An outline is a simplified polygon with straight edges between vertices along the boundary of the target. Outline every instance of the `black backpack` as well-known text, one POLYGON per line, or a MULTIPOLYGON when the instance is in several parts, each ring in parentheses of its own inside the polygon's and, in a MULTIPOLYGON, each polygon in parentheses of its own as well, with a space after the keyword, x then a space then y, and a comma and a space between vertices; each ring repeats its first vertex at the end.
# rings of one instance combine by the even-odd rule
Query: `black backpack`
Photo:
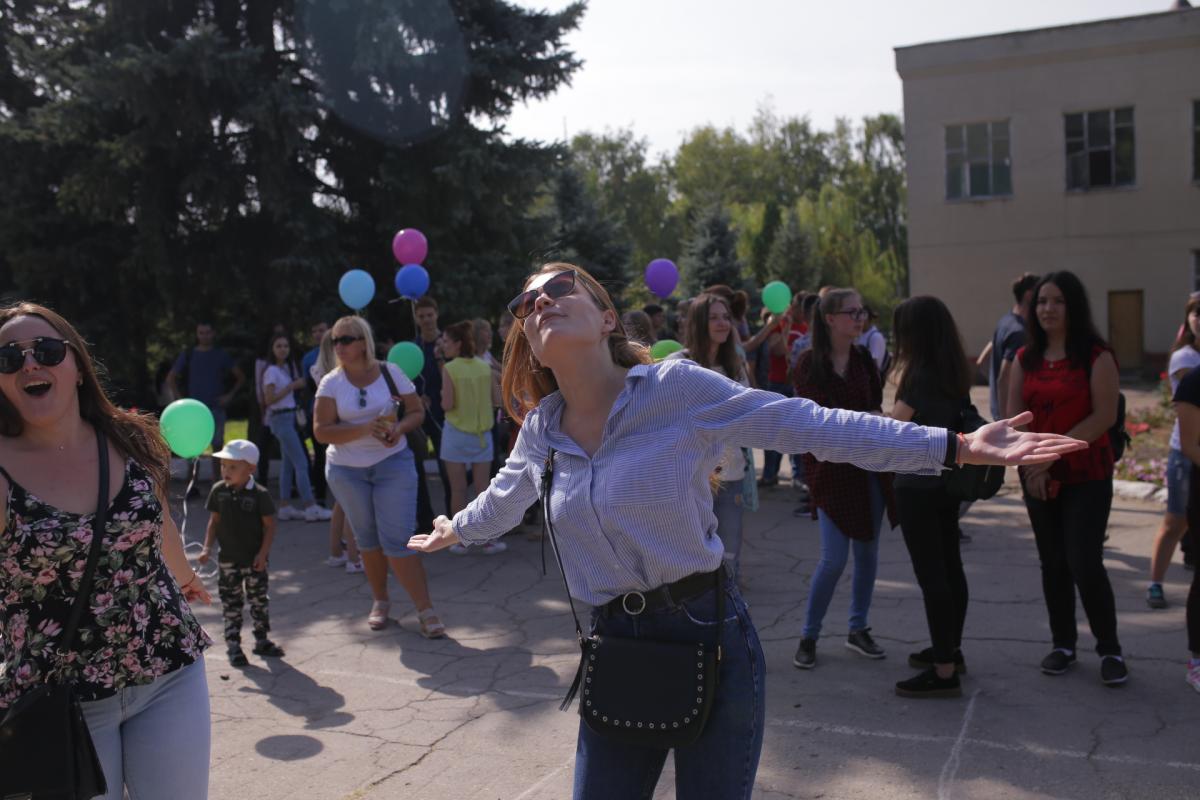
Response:
MULTIPOLYGON (((1003 484, 1006 467, 998 465, 960 465, 945 473, 945 488, 950 495, 964 501, 986 500, 995 496, 1003 484)), ((972 433, 987 423, 969 400, 964 399, 956 428, 957 432, 972 433)))

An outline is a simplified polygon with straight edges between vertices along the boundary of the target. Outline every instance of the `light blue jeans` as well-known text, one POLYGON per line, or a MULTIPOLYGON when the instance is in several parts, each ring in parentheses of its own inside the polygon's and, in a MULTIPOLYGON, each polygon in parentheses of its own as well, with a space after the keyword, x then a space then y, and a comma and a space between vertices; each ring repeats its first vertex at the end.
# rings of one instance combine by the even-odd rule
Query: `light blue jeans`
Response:
POLYGON ((365 551, 380 549, 389 557, 406 557, 416 555, 416 551, 408 549, 407 544, 416 527, 417 475, 412 451, 405 447, 371 467, 350 467, 326 463, 327 481, 345 512, 360 550, 365 551))
POLYGON ((722 482, 720 489, 714 498, 713 510, 717 520, 717 534, 723 544, 725 562, 730 565, 732 573, 736 578, 740 561, 740 552, 742 544, 743 518, 743 480, 722 482))
POLYGON ((813 576, 809 594, 802 637, 815 639, 819 637, 822 624, 837 585, 846 565, 851 547, 854 553, 854 567, 848 631, 854 632, 866 629, 877 571, 880 531, 884 508, 882 492, 877 476, 871 475, 868 479, 872 519, 875 535, 870 541, 853 540, 843 534, 822 509, 818 509, 821 549, 820 558, 813 576))
POLYGON ((270 412, 268 418, 269 428, 279 443, 282 462, 280 480, 280 505, 289 504, 294 483, 300 494, 304 507, 312 506, 315 502, 309 475, 307 454, 296 427, 295 414, 294 410, 290 412, 270 412))
POLYGON ((204 660, 200 660, 158 678, 149 684, 120 689, 114 696, 81 704, 109 789, 100 800, 122 800, 126 791, 130 800, 153 800, 158 797, 179 800, 207 800, 210 752, 210 707, 204 660))

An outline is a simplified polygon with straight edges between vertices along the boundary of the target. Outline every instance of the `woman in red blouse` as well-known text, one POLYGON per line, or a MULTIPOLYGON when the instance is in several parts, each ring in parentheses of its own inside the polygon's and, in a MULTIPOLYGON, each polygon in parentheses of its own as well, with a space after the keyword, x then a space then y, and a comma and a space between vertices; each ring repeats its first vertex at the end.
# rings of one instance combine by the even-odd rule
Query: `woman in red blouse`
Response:
POLYGON ((1045 275, 1035 289, 1035 313, 1028 319, 1027 345, 1017 353, 1009 386, 1008 410, 1013 415, 1029 410, 1035 416, 1028 427, 1031 431, 1061 433, 1091 443, 1088 449, 1066 455, 1057 463, 1020 468, 1024 495, 1041 562, 1043 590, 1055 649, 1041 663, 1042 672, 1054 676, 1066 672, 1076 661, 1075 593, 1079 594, 1101 657, 1101 677, 1106 686, 1122 685, 1129 677, 1118 640, 1114 595, 1103 561, 1103 543, 1112 502, 1114 457, 1108 432, 1116 420, 1119 388, 1118 367, 1110 348, 1095 330, 1085 289, 1074 273, 1062 271, 1045 275))
MULTIPOLYGON (((802 636, 793 664, 805 670, 815 666, 815 648, 824 617, 852 548, 855 562, 846 647, 868 658, 881 659, 886 653, 872 640, 867 620, 876 578, 880 527, 885 506, 892 526, 897 521, 889 474, 871 473, 850 464, 818 461, 806 453, 804 461, 814 517, 820 521, 821 556, 812 579, 802 636)), ((868 350, 853 343, 861 334, 867 314, 860 295, 850 288, 829 291, 812 315, 812 346, 797 362, 792 375, 797 396, 807 398, 823 406, 863 412, 882 412, 882 381, 877 367, 868 350)))

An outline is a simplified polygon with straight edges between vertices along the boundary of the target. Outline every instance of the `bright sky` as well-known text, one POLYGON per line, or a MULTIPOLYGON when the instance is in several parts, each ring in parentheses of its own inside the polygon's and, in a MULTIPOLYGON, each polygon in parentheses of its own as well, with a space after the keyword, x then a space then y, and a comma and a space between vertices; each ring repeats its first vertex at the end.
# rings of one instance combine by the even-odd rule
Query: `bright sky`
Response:
MULTIPOLYGON (((781 116, 808 115, 819 129, 829 129, 838 116, 857 118, 886 111, 902 113, 901 82, 895 70, 893 47, 934 41, 1166 11, 1172 0, 1010 0, 1004 3, 973 0, 744 0, 591 0, 579 30, 568 36, 568 44, 585 63, 572 83, 547 100, 515 109, 507 127, 514 136, 551 141, 582 132, 628 127, 649 140, 652 153, 673 151, 689 130, 708 123, 745 129, 761 103, 770 101, 781 116)), ((567 0, 515 0, 520 6, 560 10, 567 0)))

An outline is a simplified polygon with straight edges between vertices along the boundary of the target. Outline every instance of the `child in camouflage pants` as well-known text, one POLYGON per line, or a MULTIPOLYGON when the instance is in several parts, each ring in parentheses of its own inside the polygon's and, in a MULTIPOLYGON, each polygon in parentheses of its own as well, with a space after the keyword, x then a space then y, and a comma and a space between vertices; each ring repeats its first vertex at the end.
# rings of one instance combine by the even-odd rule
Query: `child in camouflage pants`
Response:
POLYGON ((269 639, 268 588, 268 557, 275 530, 275 504, 266 488, 254 482, 253 476, 259 457, 258 447, 246 440, 232 440, 213 457, 220 459, 222 480, 213 485, 207 503, 210 516, 203 549, 198 559, 201 564, 208 561, 214 541, 219 545, 218 565, 219 569, 218 588, 223 607, 224 633, 231 666, 244 667, 248 662, 240 644, 243 606, 248 603, 255 638, 254 655, 281 657, 285 651, 269 639))

